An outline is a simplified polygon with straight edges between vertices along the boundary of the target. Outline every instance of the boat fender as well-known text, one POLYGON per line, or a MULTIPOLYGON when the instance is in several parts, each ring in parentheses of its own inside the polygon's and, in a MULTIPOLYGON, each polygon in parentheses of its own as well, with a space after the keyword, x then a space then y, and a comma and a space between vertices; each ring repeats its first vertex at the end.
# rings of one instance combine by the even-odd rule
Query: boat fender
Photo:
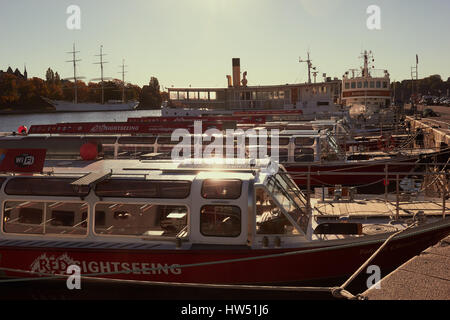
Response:
POLYGON ((88 161, 94 160, 97 158, 98 154, 98 146, 96 143, 92 142, 88 142, 88 143, 83 144, 80 149, 80 155, 83 160, 88 161))
POLYGON ((19 129, 17 130, 18 134, 22 135, 26 135, 28 132, 28 130, 26 126, 23 125, 17 128, 19 129))

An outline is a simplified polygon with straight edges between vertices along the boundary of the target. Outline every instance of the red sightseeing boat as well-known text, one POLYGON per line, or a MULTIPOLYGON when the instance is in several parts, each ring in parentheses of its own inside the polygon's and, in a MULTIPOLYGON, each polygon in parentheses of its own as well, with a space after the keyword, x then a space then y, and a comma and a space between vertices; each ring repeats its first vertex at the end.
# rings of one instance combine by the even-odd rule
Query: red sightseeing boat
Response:
MULTIPOLYGON (((373 262, 383 270, 390 270, 446 236, 450 231, 450 219, 444 216, 427 216, 426 220, 408 216, 403 217, 381 216, 365 220, 359 212, 358 217, 346 217, 345 221, 324 220, 311 209, 307 199, 281 166, 278 171, 268 160, 241 164, 231 164, 217 160, 207 163, 124 160, 104 160, 93 162, 48 161, 44 173, 27 176, 0 175, 1 220, 0 241, 0 268, 4 278, 13 281, 28 279, 52 279, 61 274, 67 275, 67 268, 72 265, 78 266, 82 276, 81 283, 92 283, 101 280, 112 288, 118 283, 140 284, 156 282, 163 286, 221 284, 237 285, 248 284, 258 285, 303 284, 319 281, 334 285, 330 280, 347 276, 353 273, 394 233, 398 233, 377 256, 373 262)), ((60 282, 59 292, 75 296, 60 282)))

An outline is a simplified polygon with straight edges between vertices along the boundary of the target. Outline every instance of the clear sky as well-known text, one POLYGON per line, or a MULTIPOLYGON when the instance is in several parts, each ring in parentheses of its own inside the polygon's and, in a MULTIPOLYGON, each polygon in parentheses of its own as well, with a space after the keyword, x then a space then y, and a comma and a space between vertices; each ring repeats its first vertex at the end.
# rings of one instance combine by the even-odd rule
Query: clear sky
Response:
POLYGON ((123 57, 128 65, 126 80, 139 85, 147 84, 151 76, 156 76, 163 86, 185 87, 183 86, 220 87, 226 86, 226 75, 231 73, 233 56, 241 58, 241 69, 248 72, 249 85, 280 84, 307 81, 306 65, 297 61, 310 50, 313 63, 321 73, 340 78, 347 69, 361 66, 360 53, 365 49, 374 51, 376 68, 389 70, 393 81, 411 77, 411 68, 415 63, 415 54, 419 55, 419 77, 440 74, 445 81, 450 75, 450 0, 208 0, 0 0, 0 69, 6 70, 8 66, 23 68, 25 62, 29 75, 44 78, 46 69, 50 67, 64 78, 73 76, 72 65, 66 62, 72 57, 65 52, 71 51, 74 41, 80 53, 79 74, 89 79, 100 77, 100 67, 94 64, 101 44, 106 54, 105 76, 118 78, 123 57), (381 30, 370 30, 365 26, 369 15, 365 11, 370 4, 381 8, 381 30), (81 30, 69 30, 65 24, 70 15, 65 12, 70 5, 78 5, 81 10, 81 30))

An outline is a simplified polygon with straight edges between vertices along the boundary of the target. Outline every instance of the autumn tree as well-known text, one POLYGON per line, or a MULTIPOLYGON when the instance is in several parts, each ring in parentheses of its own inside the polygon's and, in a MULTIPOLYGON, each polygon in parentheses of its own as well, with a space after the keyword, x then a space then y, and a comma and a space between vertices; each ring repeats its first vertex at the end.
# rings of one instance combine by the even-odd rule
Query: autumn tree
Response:
POLYGON ((138 107, 140 109, 157 109, 161 108, 162 100, 160 89, 159 80, 155 77, 151 77, 150 81, 148 86, 143 86, 140 97, 140 103, 138 107))

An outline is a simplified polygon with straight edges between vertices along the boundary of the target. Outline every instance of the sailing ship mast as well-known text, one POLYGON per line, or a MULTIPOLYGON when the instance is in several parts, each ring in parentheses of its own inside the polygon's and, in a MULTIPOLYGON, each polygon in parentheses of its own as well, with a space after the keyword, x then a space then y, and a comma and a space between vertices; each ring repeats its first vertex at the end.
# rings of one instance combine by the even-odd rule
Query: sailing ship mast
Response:
POLYGON ((101 70, 101 78, 99 79, 101 82, 101 92, 102 94, 101 103, 104 104, 104 79, 105 81, 104 74, 104 69, 103 65, 108 62, 103 61, 103 56, 106 56, 106 54, 103 54, 103 45, 101 45, 100 48, 100 54, 95 56, 101 57, 100 58, 100 62, 96 62, 93 64, 100 64, 101 70))
POLYGON ((73 45, 73 49, 71 52, 67 52, 68 54, 72 54, 72 60, 66 61, 67 62, 73 63, 74 75, 74 77, 72 78, 67 78, 64 80, 74 80, 74 103, 76 104, 78 103, 77 90, 77 81, 78 79, 82 79, 85 77, 77 77, 76 66, 77 68, 77 62, 83 61, 81 59, 77 59, 76 56, 77 53, 80 53, 80 51, 76 51, 75 46, 75 42, 73 45))

